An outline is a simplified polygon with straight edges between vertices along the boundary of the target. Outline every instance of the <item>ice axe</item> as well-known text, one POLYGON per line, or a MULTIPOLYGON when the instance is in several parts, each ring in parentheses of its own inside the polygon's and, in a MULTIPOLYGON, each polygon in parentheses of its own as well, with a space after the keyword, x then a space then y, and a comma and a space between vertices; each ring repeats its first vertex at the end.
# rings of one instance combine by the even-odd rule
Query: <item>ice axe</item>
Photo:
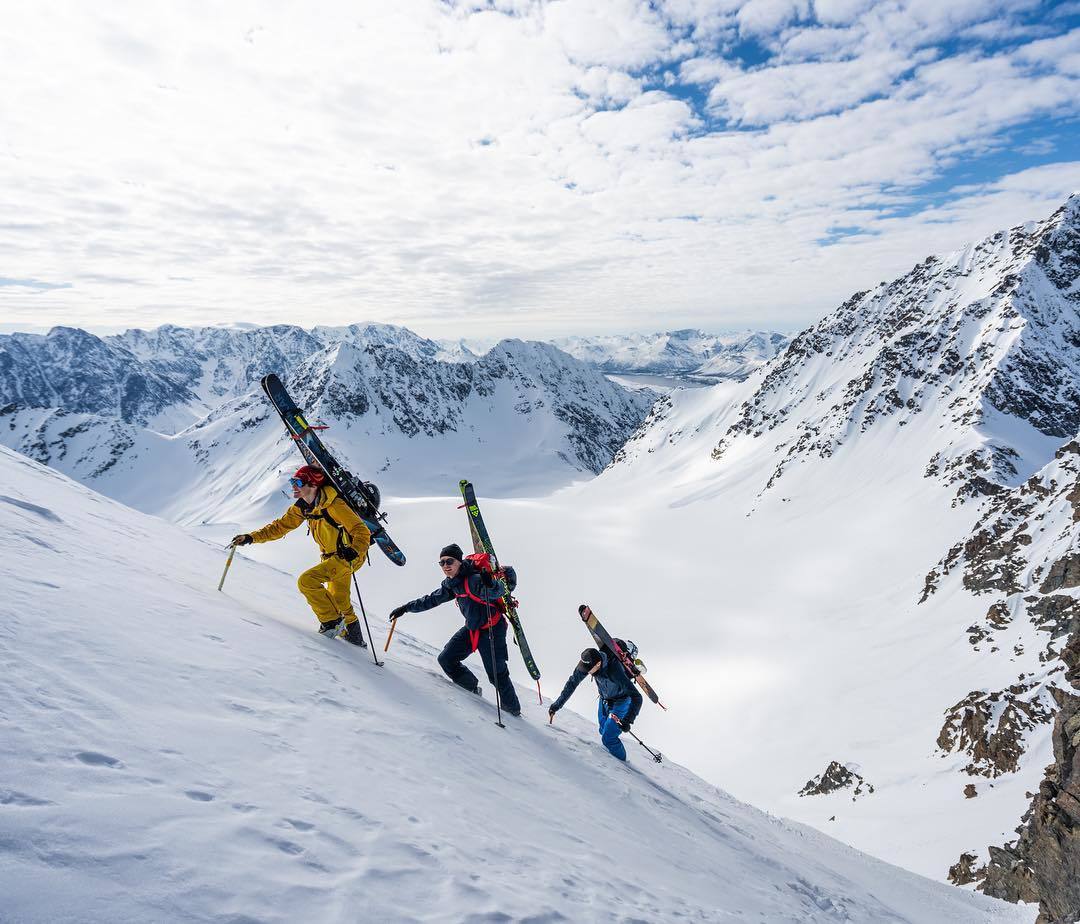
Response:
POLYGON ((387 652, 393 635, 396 628, 397 619, 392 619, 390 628, 384 648, 384 653, 387 652))
POLYGON ((230 550, 217 590, 221 592, 228 572, 234 557, 237 545, 230 543, 230 550))

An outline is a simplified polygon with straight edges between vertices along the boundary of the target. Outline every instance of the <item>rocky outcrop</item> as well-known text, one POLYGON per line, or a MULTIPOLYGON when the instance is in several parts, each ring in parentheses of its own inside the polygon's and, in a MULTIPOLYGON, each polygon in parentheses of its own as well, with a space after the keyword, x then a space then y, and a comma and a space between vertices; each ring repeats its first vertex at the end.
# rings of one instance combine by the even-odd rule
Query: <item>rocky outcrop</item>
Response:
POLYGON ((976 866, 979 857, 976 853, 964 852, 956 864, 950 867, 947 876, 948 881, 958 886, 964 886, 979 881, 986 876, 986 866, 976 866))
POLYGON ((874 793, 874 787, 870 784, 857 772, 849 766, 834 760, 830 762, 824 771, 808 781, 799 792, 799 796, 810 796, 823 795, 847 789, 851 791, 852 802, 864 795, 868 795, 874 793))
POLYGON ((945 721, 936 742, 941 753, 966 753, 971 759, 963 769, 966 774, 991 778, 1016 771, 1025 749, 1025 735, 1038 725, 1048 724, 1052 718, 1052 710, 1045 701, 1042 684, 1035 681, 1024 682, 1022 677, 1018 683, 994 692, 974 691, 947 711, 945 721))
POLYGON ((1080 552, 1073 553, 1055 561, 1049 570, 1039 589, 1040 593, 1048 594, 1060 589, 1080 586, 1080 552))
POLYGON ((1053 728, 1054 764, 1050 766, 1018 831, 1019 839, 1003 847, 990 847, 990 859, 980 888, 989 895, 1010 901, 1039 902, 1041 924, 1070 924, 1080 919, 1080 695, 1057 690, 1055 696, 1059 709, 1053 728))

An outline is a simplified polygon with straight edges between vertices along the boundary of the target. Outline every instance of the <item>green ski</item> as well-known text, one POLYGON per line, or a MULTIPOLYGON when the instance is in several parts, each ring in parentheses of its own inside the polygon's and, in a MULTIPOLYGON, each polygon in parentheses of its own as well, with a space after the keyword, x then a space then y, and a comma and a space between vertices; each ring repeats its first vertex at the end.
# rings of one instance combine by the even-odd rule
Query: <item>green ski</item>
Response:
MULTIPOLYGON (((497 573, 499 569, 498 558, 480 511, 473 485, 466 479, 462 479, 459 485, 466 510, 475 553, 487 553, 491 557, 497 573)), ((515 643, 518 647, 525 665, 531 677, 538 681, 541 675, 535 662, 523 631, 520 618, 517 611, 517 602, 508 591, 503 599, 506 605, 506 617, 513 630, 515 643)))

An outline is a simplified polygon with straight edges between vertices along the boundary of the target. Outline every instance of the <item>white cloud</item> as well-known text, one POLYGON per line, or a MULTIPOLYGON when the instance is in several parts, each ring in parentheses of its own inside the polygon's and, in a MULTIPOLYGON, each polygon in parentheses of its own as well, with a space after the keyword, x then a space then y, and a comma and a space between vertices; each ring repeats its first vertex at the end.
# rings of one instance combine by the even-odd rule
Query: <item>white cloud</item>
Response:
MULTIPOLYGON (((0 38, 0 276, 73 287, 37 290, 0 285, 0 323, 153 324, 165 322, 394 320, 440 336, 461 329, 522 333, 675 324, 803 323, 862 286, 905 268, 930 251, 1046 211, 1080 176, 1075 163, 1023 171, 960 190, 946 206, 909 215, 918 184, 1007 141, 1008 131, 1038 116, 1077 115, 1078 32, 1040 38, 994 54, 967 44, 964 55, 947 57, 933 43, 980 23, 1012 23, 1020 13, 1003 3, 817 3, 768 5, 679 0, 653 4, 628 0, 447 4, 422 0, 359 4, 341 1, 318 8, 216 5, 195 12, 171 5, 16 5, 0 38), (751 67, 725 56, 739 18, 745 30, 772 27, 758 38, 778 54, 751 67), (859 225, 873 233, 828 248, 818 243, 836 225, 859 225), (741 130, 706 123, 700 105, 706 91, 741 130)), ((1031 153, 1041 156, 1072 141, 1065 127, 1031 153)))
POLYGON ((737 19, 741 33, 752 36, 762 35, 774 32, 795 19, 807 17, 810 7, 809 0, 749 0, 738 10, 737 19))

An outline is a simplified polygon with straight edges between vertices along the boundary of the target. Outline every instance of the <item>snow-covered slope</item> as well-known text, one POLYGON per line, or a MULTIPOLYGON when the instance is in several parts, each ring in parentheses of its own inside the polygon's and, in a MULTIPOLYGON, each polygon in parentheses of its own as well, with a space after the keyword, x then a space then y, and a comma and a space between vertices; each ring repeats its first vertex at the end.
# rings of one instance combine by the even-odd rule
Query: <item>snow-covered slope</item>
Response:
MULTIPOLYGON (((553 728, 535 703, 503 731, 494 726, 492 703, 463 694, 437 674, 432 651, 399 629, 384 668, 374 667, 366 653, 316 636, 290 576, 238 556, 222 595, 214 590, 225 554, 161 521, 131 511, 23 457, 0 448, 0 702, 0 830, 0 885, 4 919, 23 922, 260 920, 265 921, 694 920, 978 922, 1031 921, 1033 913, 915 876, 858 853, 815 831, 760 813, 672 764, 616 763, 599 746, 589 722, 562 713, 553 728)), ((387 590, 376 589, 368 606, 382 611, 387 590)))
POLYGON ((777 355, 786 345, 789 338, 781 333, 753 331, 712 334, 693 329, 644 334, 636 334, 562 338, 553 342, 563 350, 610 373, 644 373, 668 375, 692 375, 711 379, 741 380, 777 355))

